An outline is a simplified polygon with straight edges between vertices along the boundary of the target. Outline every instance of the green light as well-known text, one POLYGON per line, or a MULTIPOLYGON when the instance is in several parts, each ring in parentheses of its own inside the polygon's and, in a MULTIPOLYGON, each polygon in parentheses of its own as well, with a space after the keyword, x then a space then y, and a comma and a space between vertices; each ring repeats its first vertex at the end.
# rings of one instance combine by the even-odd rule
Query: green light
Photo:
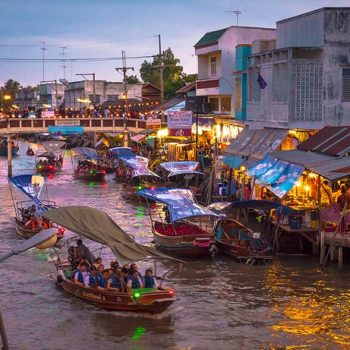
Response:
POLYGON ((135 292, 134 296, 135 298, 139 298, 141 296, 140 292, 135 292))
POLYGON ((40 165, 37 167, 40 169, 43 167, 40 165))
POLYGON ((140 339, 140 338, 145 332, 145 328, 141 326, 138 326, 134 331, 134 332, 131 338, 132 340, 136 340, 140 339))
POLYGON ((142 188, 142 186, 138 186, 138 190, 141 190, 142 188))

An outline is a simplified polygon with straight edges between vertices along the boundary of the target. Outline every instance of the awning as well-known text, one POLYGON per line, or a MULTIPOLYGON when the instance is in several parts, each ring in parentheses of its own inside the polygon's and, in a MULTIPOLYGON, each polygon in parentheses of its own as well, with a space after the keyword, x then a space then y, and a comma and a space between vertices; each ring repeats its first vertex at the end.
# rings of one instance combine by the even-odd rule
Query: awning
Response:
POLYGON ((131 141, 137 142, 138 143, 145 139, 146 137, 146 135, 142 134, 138 134, 136 135, 135 135, 131 137, 130 136, 131 141))
POLYGON ((298 145, 298 150, 317 152, 333 156, 343 156, 350 153, 350 126, 343 126, 341 127, 326 127, 322 129, 316 134, 312 136, 307 140, 298 145))
POLYGON ((238 169, 243 163, 246 159, 238 156, 230 155, 225 155, 221 160, 222 162, 228 166, 233 169, 238 169))
POLYGON ((66 136, 73 135, 82 135, 84 131, 82 126, 50 126, 49 125, 48 130, 50 134, 66 136))
POLYGON ((65 144, 65 142, 61 141, 47 141, 42 143, 44 147, 47 152, 53 152, 58 150, 62 148, 65 144))
POLYGON ((294 151, 275 152, 271 153, 271 156, 278 159, 288 161, 288 162, 300 165, 309 170, 331 181, 339 179, 344 178, 350 175, 350 157, 336 157, 318 153, 314 152, 306 152, 299 150, 292 150, 294 151))
POLYGON ((264 185, 272 191, 277 197, 281 198, 290 191, 302 174, 304 167, 294 164, 289 163, 285 161, 279 160, 270 156, 266 156, 265 158, 247 171, 250 176, 254 176, 257 183, 264 185))
POLYGON ((104 212, 89 207, 81 206, 69 206, 55 209, 51 209, 43 214, 43 217, 69 230, 79 234, 93 241, 109 246, 117 258, 119 263, 122 265, 133 262, 150 258, 161 258, 172 259, 167 256, 157 251, 151 247, 145 246, 137 243, 104 212))
POLYGON ((87 159, 96 160, 101 158, 99 154, 93 149, 86 147, 76 147, 71 150, 72 154, 73 155, 78 157, 87 159))
POLYGON ((260 129, 251 129, 246 127, 242 132, 238 134, 237 138, 225 149, 224 154, 237 156, 242 157, 249 157, 249 159, 260 160, 264 158, 267 154, 277 149, 277 148, 283 141, 288 134, 288 130, 282 129, 274 129, 270 128, 260 129))

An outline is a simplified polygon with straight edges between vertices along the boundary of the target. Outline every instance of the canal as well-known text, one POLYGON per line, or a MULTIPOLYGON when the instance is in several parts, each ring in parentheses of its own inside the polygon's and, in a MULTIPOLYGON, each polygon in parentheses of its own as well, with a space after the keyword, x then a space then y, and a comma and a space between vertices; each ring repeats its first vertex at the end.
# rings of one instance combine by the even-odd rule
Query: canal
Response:
MULTIPOLYGON (((69 349, 126 349, 142 350, 151 349, 304 349, 350 349, 350 273, 338 273, 336 266, 328 268, 325 273, 320 271, 317 259, 303 256, 279 257, 270 265, 265 267, 255 267, 238 264, 224 257, 189 262, 181 266, 174 262, 160 263, 159 270, 165 271, 171 268, 176 268, 166 283, 176 289, 178 299, 165 313, 154 316, 108 312, 100 310, 57 289, 49 276, 55 272, 48 251, 33 250, 12 258, 1 265, 0 282, 0 306, 6 322, 11 349, 50 349, 54 350, 69 349)), ((62 173, 47 181, 50 199, 55 200, 58 205, 88 205, 105 211, 124 229, 135 236, 137 241, 147 244, 152 241, 150 221, 145 208, 141 205, 125 202, 120 196, 120 185, 114 181, 113 175, 108 175, 107 182, 100 184, 78 182, 73 179, 70 158, 67 152, 62 173)), ((6 175, 7 169, 6 158, 0 158, 0 253, 19 243, 20 239, 16 234, 13 223, 14 212, 6 175)), ((26 145, 21 143, 20 155, 14 158, 14 175, 34 172, 34 158, 25 155, 26 145)), ((140 263, 141 271, 149 265, 140 263)), ((107 252, 103 259, 112 258, 107 252)))

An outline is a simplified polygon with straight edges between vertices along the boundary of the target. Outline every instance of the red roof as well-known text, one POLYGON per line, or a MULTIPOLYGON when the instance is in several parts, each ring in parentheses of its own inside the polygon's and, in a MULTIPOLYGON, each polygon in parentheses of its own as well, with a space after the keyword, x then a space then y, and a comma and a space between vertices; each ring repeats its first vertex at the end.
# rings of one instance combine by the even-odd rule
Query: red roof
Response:
POLYGON ((350 152, 350 126, 343 126, 341 127, 326 127, 322 129, 316 134, 312 136, 307 140, 301 143, 297 148, 301 150, 308 151, 312 151, 334 156, 343 156, 350 152))
POLYGON ((195 90, 196 88, 196 81, 188 83, 185 86, 176 91, 177 94, 183 94, 189 92, 187 91, 195 90))

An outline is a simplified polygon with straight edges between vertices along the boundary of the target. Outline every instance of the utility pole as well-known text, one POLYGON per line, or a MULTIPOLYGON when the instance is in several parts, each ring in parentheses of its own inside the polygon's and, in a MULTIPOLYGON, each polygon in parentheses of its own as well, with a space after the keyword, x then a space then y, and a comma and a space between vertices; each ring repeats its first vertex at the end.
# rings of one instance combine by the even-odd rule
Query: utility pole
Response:
POLYGON ((238 18, 239 16, 242 12, 239 10, 229 10, 224 12, 230 13, 234 13, 236 16, 236 24, 238 27, 239 23, 238 18))
POLYGON ((40 42, 42 43, 42 48, 41 46, 42 54, 42 71, 43 77, 42 79, 44 82, 45 78, 45 51, 47 50, 45 46, 45 41, 40 42))
POLYGON ((117 67, 115 68, 117 72, 122 72, 123 76, 123 83, 124 97, 123 95, 124 103, 124 114, 123 119, 124 131, 123 146, 126 147, 128 146, 128 134, 126 126, 126 121, 128 110, 128 106, 127 102, 128 98, 127 79, 127 71, 130 70, 134 71, 134 67, 127 67, 126 65, 126 61, 125 52, 123 49, 122 54, 122 67, 117 67))
POLYGON ((163 63, 163 55, 161 47, 161 36, 159 33, 158 35, 159 49, 160 67, 159 65, 160 71, 160 81, 161 99, 161 104, 164 100, 164 88, 163 71, 164 68, 163 63))
POLYGON ((66 51, 67 47, 59 47, 63 50, 62 51, 60 54, 62 57, 62 66, 61 66, 63 69, 63 78, 66 79, 66 67, 67 69, 65 57, 66 54, 65 49, 66 51))

